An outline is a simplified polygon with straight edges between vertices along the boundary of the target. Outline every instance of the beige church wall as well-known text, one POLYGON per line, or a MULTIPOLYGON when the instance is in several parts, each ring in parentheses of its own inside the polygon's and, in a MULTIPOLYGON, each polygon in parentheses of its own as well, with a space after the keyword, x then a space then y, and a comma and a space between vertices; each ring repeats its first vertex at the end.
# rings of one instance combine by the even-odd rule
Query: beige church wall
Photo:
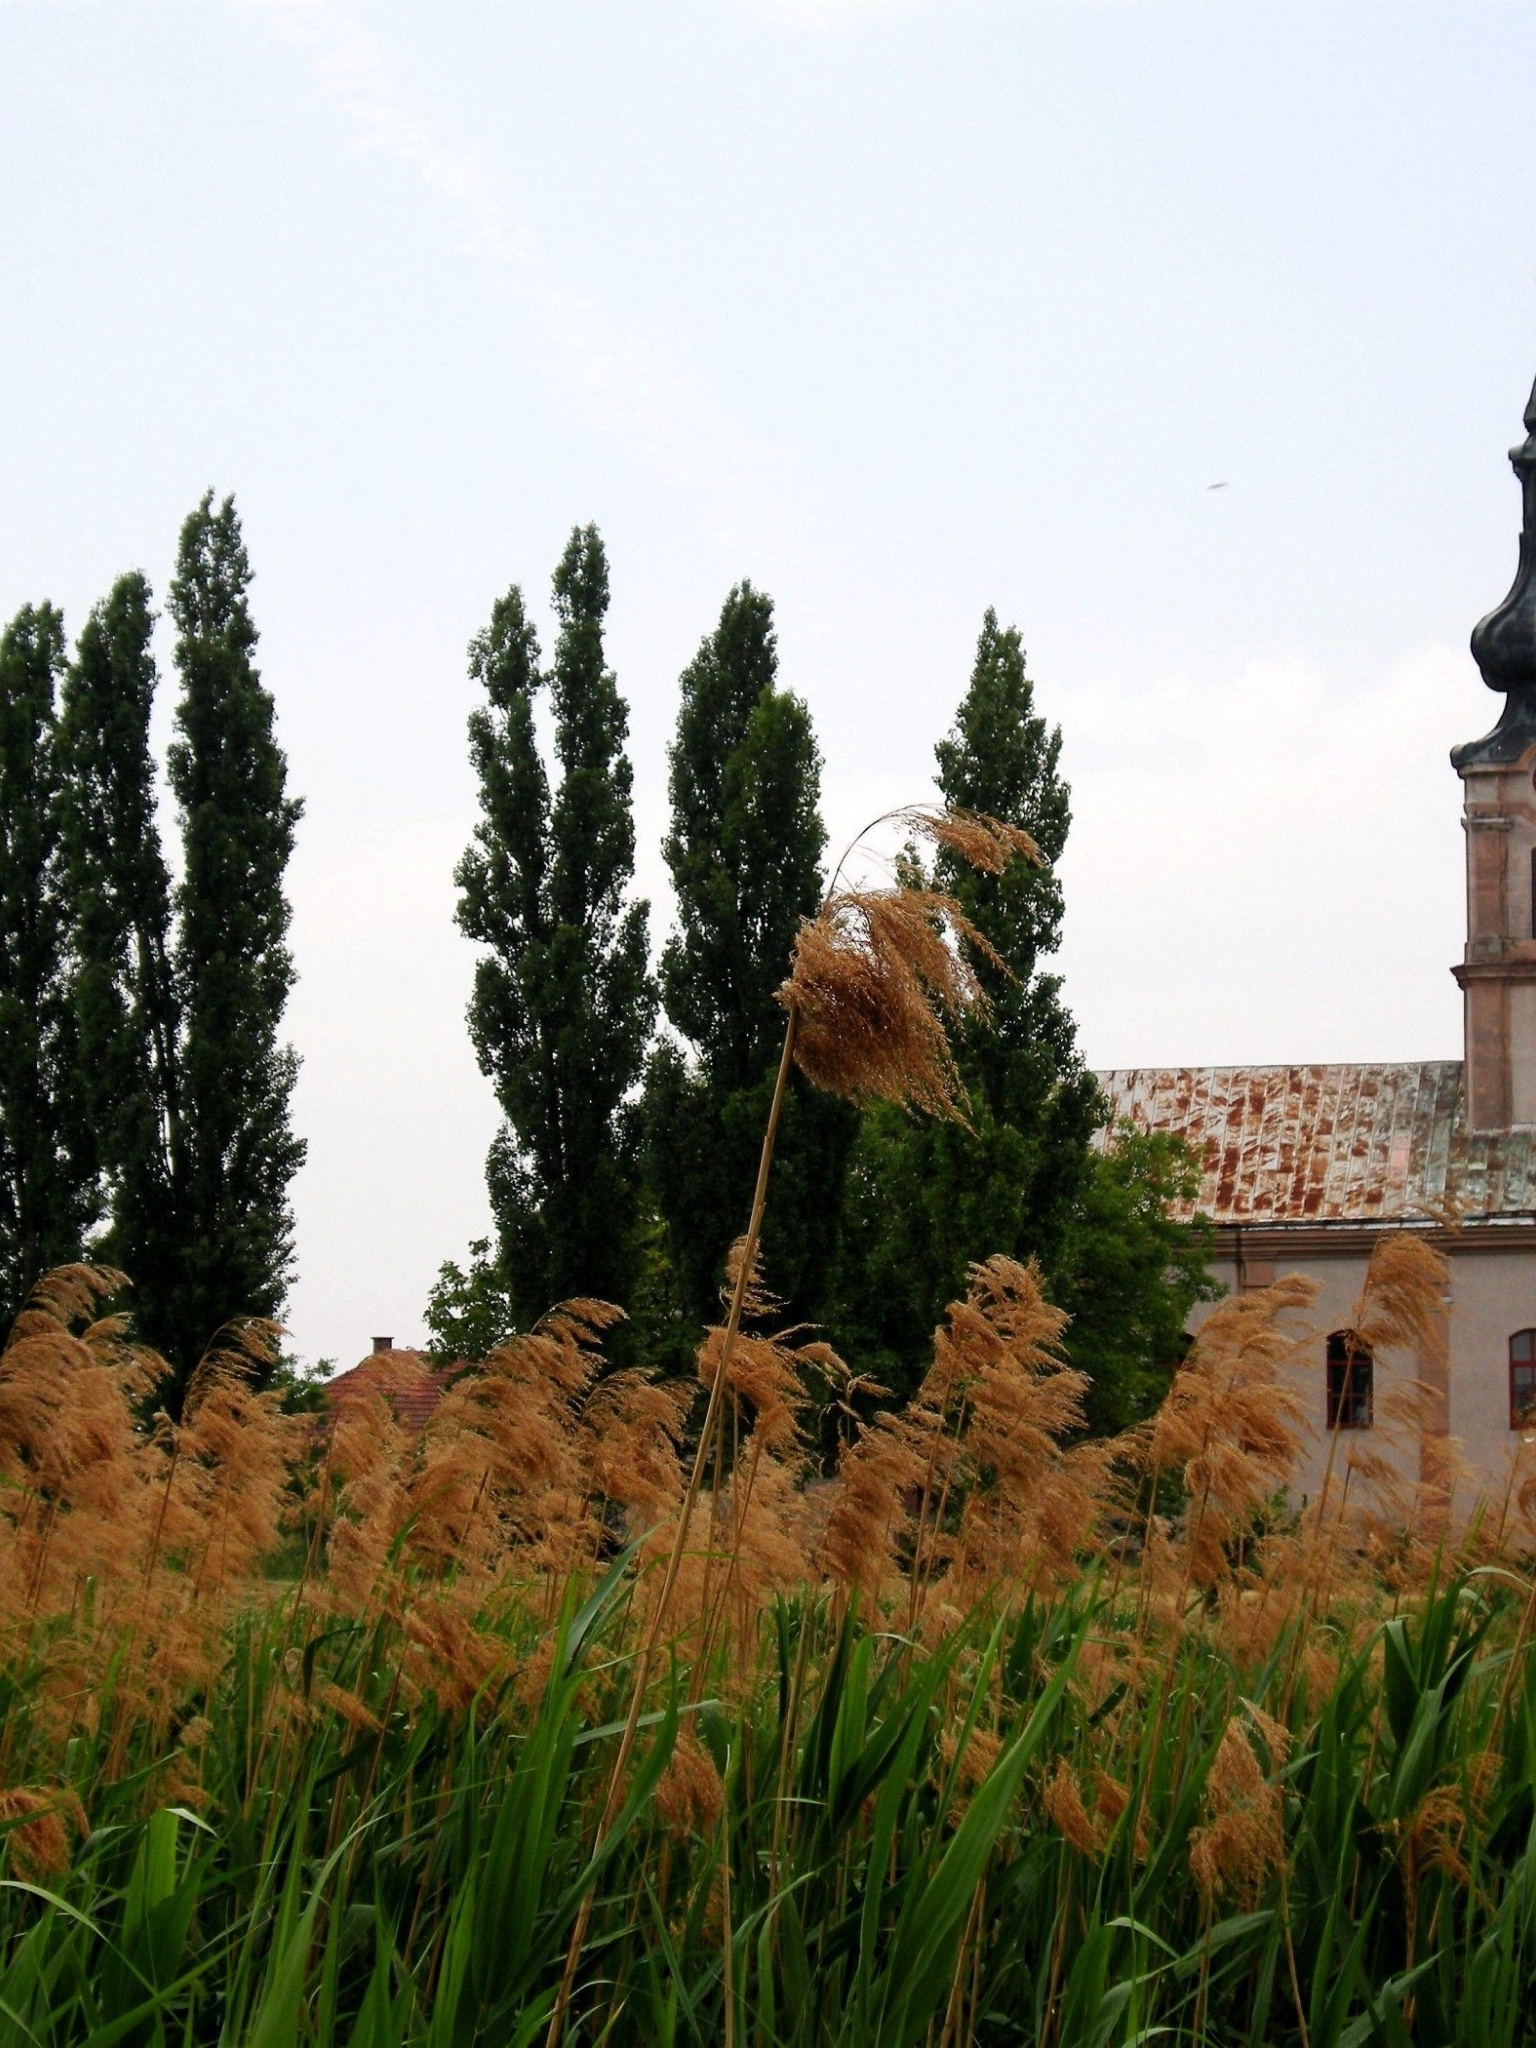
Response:
POLYGON ((1512 982, 1508 988, 1512 1123, 1518 1127, 1536 1126, 1536 982, 1512 982))
MULTIPOLYGON (((1464 1460, 1488 1489, 1500 1492, 1519 1436, 1509 1428, 1508 1344, 1514 1331, 1536 1326, 1536 1259, 1529 1250, 1454 1252, 1450 1256, 1446 1422, 1464 1460)), ((1312 1497, 1319 1487, 1327 1459, 1325 1343, 1328 1332, 1351 1326, 1366 1273, 1364 1255, 1331 1258, 1303 1257, 1245 1264, 1245 1277, 1251 1287, 1288 1272, 1303 1272, 1318 1287, 1316 1302, 1306 1319, 1313 1332, 1297 1365, 1297 1381, 1307 1404, 1311 1433, 1298 1473, 1298 1494, 1312 1497)), ((1411 1353, 1378 1353, 1374 1385, 1377 1423, 1367 1434, 1370 1450, 1386 1455, 1407 1480, 1417 1475, 1418 1443, 1405 1429, 1394 1432, 1391 1421, 1392 1391, 1412 1388, 1425 1369, 1411 1353)), ((1212 1274, 1229 1293, 1235 1289, 1239 1275, 1232 1259, 1212 1261, 1212 1274)), ((1192 1314, 1190 1328, 1196 1332, 1214 1305, 1202 1304, 1192 1314)), ((1334 1462, 1354 1439, 1354 1433, 1346 1433, 1334 1462)))
POLYGON ((1509 1427, 1508 1345, 1510 1336, 1519 1329, 1536 1326, 1536 1261, 1528 1251, 1505 1254, 1479 1252, 1451 1256, 1450 1377, 1450 1429, 1465 1459, 1493 1486, 1499 1485, 1518 1437, 1509 1427))
MULTIPOLYGON (((1298 1469, 1296 1491, 1299 1499, 1314 1497, 1321 1486, 1330 1448, 1326 1422, 1326 1338, 1331 1331, 1352 1327, 1365 1277, 1367 1258, 1363 1256, 1279 1258, 1258 1268, 1250 1261, 1245 1270, 1250 1287, 1290 1273, 1302 1273, 1318 1288, 1314 1304, 1301 1320, 1312 1332, 1291 1370, 1291 1381, 1306 1402, 1308 1429, 1298 1469)), ((1365 1432, 1343 1431, 1333 1466, 1338 1474, 1351 1443, 1387 1458, 1407 1481, 1416 1480, 1418 1469, 1418 1440, 1405 1429, 1392 1427, 1393 1392, 1406 1393, 1419 1379, 1418 1361, 1410 1352, 1387 1351, 1376 1355, 1374 1382, 1375 1427, 1365 1432)), ((1229 1293, 1236 1288, 1237 1270, 1233 1261, 1213 1260, 1212 1274, 1229 1293)), ((1191 1313, 1190 1328, 1196 1333, 1215 1304, 1201 1304, 1191 1313)))

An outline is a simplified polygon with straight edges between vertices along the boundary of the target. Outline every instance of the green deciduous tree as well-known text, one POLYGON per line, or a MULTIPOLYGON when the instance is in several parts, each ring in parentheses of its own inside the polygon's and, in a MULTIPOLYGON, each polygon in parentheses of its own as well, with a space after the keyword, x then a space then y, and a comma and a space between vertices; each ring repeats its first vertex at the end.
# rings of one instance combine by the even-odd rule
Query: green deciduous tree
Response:
POLYGON ((258 636, 246 601, 251 572, 233 499, 216 507, 210 491, 184 524, 168 606, 178 632, 175 655, 182 688, 168 770, 181 821, 185 867, 175 894, 177 925, 172 971, 181 1020, 177 1129, 170 1147, 169 1245, 142 1244, 145 1271, 167 1275, 147 1302, 147 1331, 185 1375, 219 1325, 233 1313, 277 1314, 291 1276, 294 1234, 287 1191, 306 1149, 289 1123, 297 1057, 280 1039, 281 1018, 294 980, 284 879, 302 806, 286 793, 286 760, 274 736, 274 706, 252 658, 258 636))
POLYGON ((553 790, 538 747, 532 703, 542 677, 536 636, 516 587, 495 606, 489 628, 470 645, 470 669, 488 697, 469 722, 471 756, 480 784, 482 819, 457 870, 460 929, 485 950, 476 967, 469 1026, 482 1068, 492 1080, 506 1121, 488 1160, 488 1180, 498 1233, 497 1273, 483 1273, 479 1292, 526 1323, 558 1299, 587 1294, 627 1302, 636 1278, 640 1238, 638 1118, 631 1100, 654 1018, 655 996, 647 965, 648 905, 626 900, 635 864, 626 709, 605 659, 603 631, 609 596, 607 563, 599 533, 590 526, 575 531, 553 578, 558 640, 549 674, 559 786, 553 790))
POLYGON ((1099 1427, 1127 1421, 1203 1285, 1200 1242, 1167 1218, 1167 1200, 1184 1185, 1178 1149, 1130 1138, 1103 1156, 1093 1142, 1106 1117, 1096 1084, 1084 1065, 1058 977, 1041 967, 1059 945, 1064 902, 1056 869, 1070 826, 1070 792, 1060 773, 1061 735, 1037 712, 1019 635, 986 612, 970 683, 950 734, 936 748, 939 788, 949 805, 988 813, 1028 830, 1050 864, 1041 870, 1016 859, 998 877, 979 873, 941 851, 935 872, 1005 965, 977 960, 991 1016, 962 1030, 957 1049, 970 1098, 969 1129, 877 1109, 864 1119, 850 1181, 838 1335, 854 1356, 870 1360, 902 1387, 912 1379, 945 1303, 962 1291, 967 1262, 999 1251, 1040 1260, 1050 1293, 1076 1315, 1068 1350, 1095 1378, 1089 1409, 1099 1427))
POLYGON ((178 1093, 179 1013, 171 959, 171 886, 159 839, 149 724, 158 675, 151 646, 154 618, 150 588, 141 574, 121 577, 82 629, 64 687, 60 732, 64 795, 64 851, 74 935, 72 986, 83 1086, 99 1160, 106 1177, 112 1223, 103 1250, 132 1276, 145 1320, 152 1323, 177 1284, 182 1217, 177 1206, 182 1131, 178 1093))
MULTIPOLYGON (((820 760, 806 704, 778 686, 772 602, 745 582, 729 593, 718 623, 681 678, 681 702, 670 762, 671 827, 663 846, 676 890, 678 929, 662 956, 662 989, 667 1018, 692 1050, 691 1062, 669 1041, 653 1057, 647 1084, 648 1163, 655 1199, 667 1226, 672 1264, 688 1315, 710 1317, 727 1249, 745 1221, 785 1021, 773 994, 787 972, 796 929, 818 907, 826 835, 819 813, 820 760)), ((816 1095, 796 1075, 776 1151, 774 1200, 764 1241, 765 1278, 799 1315, 817 1314, 833 1249, 843 1169, 856 1120, 844 1104, 816 1095)))
POLYGON ((24 607, 0 638, 0 1327, 7 1327, 31 1284, 51 1265, 78 1258, 99 1210, 98 1179, 82 1091, 68 976, 69 915, 64 873, 56 692, 65 661, 64 627, 58 611, 45 604, 24 607))
POLYGON ((1071 1315, 1066 1341, 1072 1363, 1089 1375, 1088 1416, 1093 1428, 1106 1433, 1150 1412, 1167 1390, 1169 1373, 1186 1355, 1188 1311, 1197 1302, 1214 1300, 1222 1292, 1208 1270, 1214 1239, 1207 1223, 1177 1221, 1198 1193, 1199 1173, 1191 1148, 1170 1133, 1135 1131, 1128 1125, 1110 1134, 1103 1150, 1094 1154, 1093 1168, 1064 1243, 1057 1252, 1052 1279, 1055 1301, 1071 1315))

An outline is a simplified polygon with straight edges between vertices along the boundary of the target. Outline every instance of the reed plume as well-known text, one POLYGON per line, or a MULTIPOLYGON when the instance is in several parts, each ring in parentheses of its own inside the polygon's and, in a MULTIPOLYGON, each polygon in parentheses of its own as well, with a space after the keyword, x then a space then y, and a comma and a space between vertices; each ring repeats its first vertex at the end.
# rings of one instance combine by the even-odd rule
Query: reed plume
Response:
MULTIPOLYGON (((1208 1901, 1224 1893, 1251 1907, 1260 1898, 1268 1877, 1284 1865, 1283 1800, 1278 1784, 1265 1771, 1254 1749, 1247 1713, 1235 1715, 1228 1721, 1205 1781, 1202 1824, 1192 1833, 1189 1860, 1191 1873, 1208 1901)), ((1284 1759, 1283 1751, 1275 1757, 1276 1768, 1284 1759)))
MULTIPOLYGON (((789 977, 777 993, 788 1015, 750 1212, 697 1448, 663 1576, 631 1681, 630 1700, 597 1833, 601 1844, 618 1812, 654 1657, 663 1635, 688 1542, 689 1525, 716 1443, 749 1285, 755 1273, 772 1161, 791 1065, 796 1059, 812 1084, 859 1101, 880 1098, 927 1107, 936 1115, 960 1116, 958 1079, 944 1024, 984 1006, 984 992, 965 950, 968 942, 990 952, 952 898, 914 885, 909 873, 884 890, 844 890, 838 887, 849 849, 815 918, 802 924, 789 977)), ((1041 858, 1028 835, 991 817, 916 806, 890 818, 988 872, 1000 873, 1013 858, 1041 858)), ((592 1905, 590 1889, 580 1906, 545 2047, 559 2048, 592 1905)))
MULTIPOLYGON (((1407 1935, 1382 1935, 1380 1969, 1449 1940, 1453 1993, 1510 1898, 1524 1896, 1535 1498, 1524 1445, 1501 1511, 1445 1525, 1443 1589, 1386 1520, 1391 1501, 1416 1511, 1411 1471, 1401 1491, 1341 1473, 1336 1509, 1321 1522, 1270 1500, 1299 1434, 1284 1399, 1304 1289, 1268 1289, 1214 1315, 1161 1411, 1130 1442, 1091 1444, 1079 1435, 1082 1384, 1060 1358, 1061 1320, 1029 1267, 994 1258, 974 1268, 917 1395, 858 1429, 830 1481, 801 1439, 810 1378, 844 1388, 850 1371, 773 1305, 743 1263, 744 1326, 727 1353, 722 1322, 686 1386, 604 1369, 610 1310, 569 1303, 481 1368, 465 1371, 414 1435, 393 1400, 423 1368, 409 1357, 348 1383, 320 1424, 278 1413, 252 1386, 261 1326, 232 1326, 194 1378, 181 1421, 136 1424, 126 1393, 153 1368, 77 1280, 55 1286, 0 1357, 7 1477, 0 1517, 6 1562, 42 1560, 31 1605, 24 1573, 4 1587, 11 1628, 0 1726, 0 1849, 10 1927, 103 1881, 103 1847, 158 1807, 207 1814, 209 1844, 177 1870, 227 1871, 228 1907, 200 1903, 199 1955, 275 1900, 272 1842, 343 1853, 326 1909, 339 1927, 391 1913, 389 1983, 413 2042, 450 2019, 449 1932, 492 1894, 506 1840, 500 1816, 566 1771, 559 1794, 537 1791, 548 1863, 532 1913, 500 1891, 475 2013, 516 1929, 558 1927, 555 1949, 530 1960, 522 2010, 555 1995, 606 1798, 607 1765, 593 1760, 623 1706, 622 1672, 651 1628, 687 1496, 680 1445, 701 1385, 723 1384, 731 1431, 696 1499, 665 1638, 677 1662, 658 1726, 682 1709, 667 1755, 641 1761, 624 1788, 655 1768, 595 1895, 596 2020, 621 2042, 655 2037, 651 2009, 623 2011, 658 1942, 717 2038, 724 1945, 730 1942, 739 2017, 768 1993, 816 2000, 763 1930, 777 1917, 829 1984, 800 2034, 827 2039, 853 2007, 831 1933, 854 1905, 882 1944, 899 1940, 906 1899, 951 1861, 957 1830, 996 1825, 988 1862, 959 1906, 933 2038, 976 2039, 1026 1972, 1060 2012, 1082 1939, 1123 1909, 1172 1954, 1193 1960, 1222 1912, 1221 1942, 1307 2014, 1302 1987, 1335 1949, 1316 1938, 1331 1909, 1365 1942, 1355 1904, 1384 1881, 1407 1935), (639 1538, 639 1565, 613 1582, 606 1618, 577 1667, 560 1663, 562 1631, 621 1544, 639 1538), (1168 1521, 1137 1552, 1112 1466, 1123 1458, 1146 1480, 1160 1456, 1168 1521), (376 1813, 389 1827, 387 1854, 347 1862, 348 1829, 376 1813), (1027 1724, 1040 1736, 1005 1805, 995 1794, 1027 1724), (283 1509, 305 1540, 267 1577, 283 1509)), ((1225 1961, 1199 1974, 1153 1968, 1137 2023, 1270 2039, 1275 2006, 1245 2034, 1242 1997, 1225 1961)), ((1380 1342, 1415 1315, 1407 1260, 1384 1261, 1393 1288, 1360 1321, 1380 1342)), ((306 1999, 347 2005, 349 2030, 363 1986, 329 1968, 325 1939, 305 1964, 306 1999)))
POLYGON ((1306 1425, 1306 1406, 1290 1372, 1311 1335, 1295 1318, 1316 1296, 1312 1281, 1293 1275, 1221 1302, 1203 1323, 1193 1347, 1152 1420, 1128 1437, 1125 1450, 1145 1475, 1179 1472, 1190 1500, 1175 1567, 1179 1585, 1211 1590, 1231 1576, 1235 1546, 1293 1477, 1306 1425))

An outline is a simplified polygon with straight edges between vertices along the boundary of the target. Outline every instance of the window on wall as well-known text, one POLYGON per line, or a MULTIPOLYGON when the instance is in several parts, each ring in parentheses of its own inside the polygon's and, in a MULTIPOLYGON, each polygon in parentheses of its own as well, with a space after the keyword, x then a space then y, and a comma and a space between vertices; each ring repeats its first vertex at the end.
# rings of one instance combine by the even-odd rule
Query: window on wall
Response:
POLYGON ((1373 1420, 1373 1358, 1369 1349, 1351 1329, 1332 1332, 1327 1338, 1327 1426, 1329 1430, 1371 1428, 1373 1420))
POLYGON ((1515 1430, 1536 1426, 1536 1329, 1528 1328, 1515 1333, 1509 1340, 1510 1427, 1515 1430))

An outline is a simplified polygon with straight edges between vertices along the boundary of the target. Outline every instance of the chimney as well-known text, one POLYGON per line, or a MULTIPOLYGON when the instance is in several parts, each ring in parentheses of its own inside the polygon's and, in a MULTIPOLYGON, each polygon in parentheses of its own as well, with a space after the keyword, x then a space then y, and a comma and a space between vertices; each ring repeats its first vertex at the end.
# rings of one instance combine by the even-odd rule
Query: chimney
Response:
POLYGON ((372 1349, 374 1354, 391 1352, 394 1348, 393 1338, 389 1336, 375 1336, 372 1340, 372 1349))

